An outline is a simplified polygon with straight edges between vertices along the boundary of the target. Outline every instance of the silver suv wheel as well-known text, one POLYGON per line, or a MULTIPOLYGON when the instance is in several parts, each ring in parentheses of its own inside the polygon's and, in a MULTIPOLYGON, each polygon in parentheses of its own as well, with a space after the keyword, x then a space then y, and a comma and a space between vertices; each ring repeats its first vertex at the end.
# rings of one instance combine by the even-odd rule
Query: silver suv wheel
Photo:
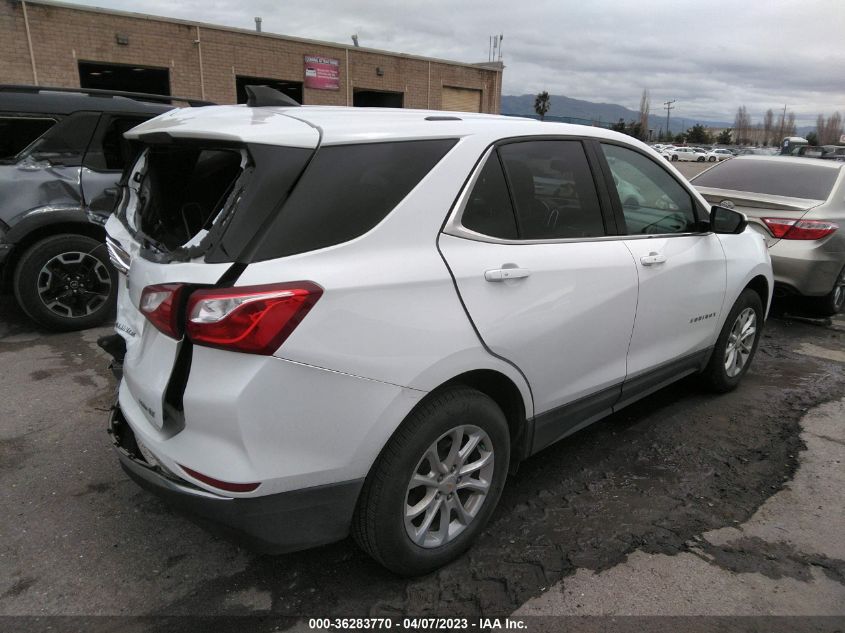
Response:
POLYGON ((749 307, 740 312, 731 329, 725 350, 724 366, 728 377, 733 378, 741 372, 751 355, 753 350, 757 328, 757 319, 755 311, 749 307))
POLYGON ((461 425, 445 433, 428 447, 414 471, 406 490, 404 520, 407 534, 416 545, 426 548, 435 548, 450 542, 465 530, 476 517, 486 498, 493 478, 494 468, 494 454, 493 445, 488 436, 481 428, 473 425, 461 425))

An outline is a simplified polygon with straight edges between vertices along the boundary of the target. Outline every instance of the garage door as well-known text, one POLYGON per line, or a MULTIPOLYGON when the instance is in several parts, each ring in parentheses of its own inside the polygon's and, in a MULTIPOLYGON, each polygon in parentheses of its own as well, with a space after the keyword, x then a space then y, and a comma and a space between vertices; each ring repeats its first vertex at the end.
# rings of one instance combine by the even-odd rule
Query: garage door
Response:
POLYGON ((446 110, 476 112, 481 112, 481 103, 482 91, 474 89, 460 88, 444 86, 442 94, 442 109, 446 110))

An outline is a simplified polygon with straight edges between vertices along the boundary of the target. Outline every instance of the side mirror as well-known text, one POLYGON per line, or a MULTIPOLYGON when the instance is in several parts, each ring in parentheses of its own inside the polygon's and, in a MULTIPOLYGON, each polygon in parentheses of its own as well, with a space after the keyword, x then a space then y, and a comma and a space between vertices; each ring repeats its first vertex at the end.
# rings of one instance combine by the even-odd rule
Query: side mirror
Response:
POLYGON ((719 234, 739 234, 744 231, 748 223, 745 215, 737 211, 720 206, 715 205, 711 208, 710 217, 710 227, 713 232, 719 234))

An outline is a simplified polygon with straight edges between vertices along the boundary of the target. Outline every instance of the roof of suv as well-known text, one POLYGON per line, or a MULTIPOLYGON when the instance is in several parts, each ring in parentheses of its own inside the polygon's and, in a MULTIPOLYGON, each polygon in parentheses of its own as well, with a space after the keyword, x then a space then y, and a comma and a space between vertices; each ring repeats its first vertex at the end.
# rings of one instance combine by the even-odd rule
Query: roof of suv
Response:
POLYGON ((130 138, 152 138, 161 135, 183 138, 196 138, 314 148, 319 142, 325 145, 482 135, 500 137, 539 134, 577 135, 620 139, 637 142, 631 137, 602 128, 555 122, 543 122, 528 118, 461 112, 384 108, 355 108, 334 106, 258 107, 235 105, 174 110, 140 125, 126 134, 130 138))
MULTIPOLYGON (((80 111, 146 114, 153 116, 172 110, 175 106, 169 103, 155 103, 141 99, 168 99, 157 95, 129 97, 125 96, 133 93, 124 93, 94 90, 90 91, 67 89, 52 89, 48 87, 14 86, 0 86, 0 112, 66 115, 80 111)), ((180 101, 176 96, 173 100, 180 101)))

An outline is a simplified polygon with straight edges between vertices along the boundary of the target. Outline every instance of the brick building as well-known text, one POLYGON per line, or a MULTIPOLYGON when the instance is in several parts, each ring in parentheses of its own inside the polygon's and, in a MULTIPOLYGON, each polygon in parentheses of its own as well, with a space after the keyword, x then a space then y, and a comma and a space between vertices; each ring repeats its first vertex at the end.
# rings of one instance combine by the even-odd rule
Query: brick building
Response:
POLYGON ((246 100, 243 86, 252 83, 270 84, 305 104, 365 105, 500 112, 502 63, 469 64, 207 24, 37 0, 0 0, 0 82, 68 87, 103 88, 177 95, 230 104, 246 100))

